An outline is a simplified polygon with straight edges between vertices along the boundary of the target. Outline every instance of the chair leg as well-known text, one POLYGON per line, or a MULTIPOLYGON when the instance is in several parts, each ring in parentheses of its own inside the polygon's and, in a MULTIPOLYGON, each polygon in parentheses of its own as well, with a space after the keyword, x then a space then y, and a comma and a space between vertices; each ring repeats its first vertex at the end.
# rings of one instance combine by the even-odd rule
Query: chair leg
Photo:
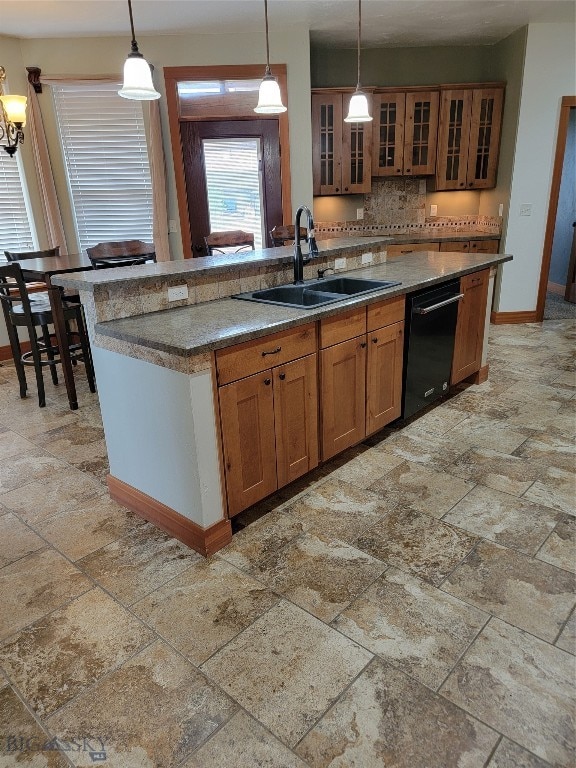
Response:
POLYGON ((27 385, 25 373, 25 368, 22 362, 22 352, 17 331, 15 327, 9 321, 7 324, 7 329, 16 371, 19 383, 20 396, 23 400, 27 394, 27 385))
POLYGON ((45 407, 46 403, 45 396, 45 392, 43 379, 41 354, 36 334, 35 332, 30 334, 30 341, 32 358, 34 363, 34 367, 38 391, 39 407, 45 407))
POLYGON ((58 379, 55 360, 55 357, 50 334, 49 329, 47 325, 42 325, 41 328, 47 357, 50 363, 50 371, 52 380, 54 385, 58 385, 58 379))
POLYGON ((76 321, 82 352, 85 369, 90 391, 94 393, 96 391, 94 370, 93 365, 90 346, 83 317, 83 312, 82 307, 79 307, 77 314, 76 321))

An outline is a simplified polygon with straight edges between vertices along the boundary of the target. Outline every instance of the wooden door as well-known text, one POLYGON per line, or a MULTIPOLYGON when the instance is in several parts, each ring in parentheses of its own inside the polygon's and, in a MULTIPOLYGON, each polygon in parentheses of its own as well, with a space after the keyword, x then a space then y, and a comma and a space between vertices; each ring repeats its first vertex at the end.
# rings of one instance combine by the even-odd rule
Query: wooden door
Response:
POLYGON ((372 132, 372 176, 398 176, 403 175, 405 103, 405 93, 380 93, 373 96, 373 113, 374 122, 372 132))
POLYGON ((234 382, 219 388, 221 424, 229 517, 235 515, 273 492, 277 487, 272 376, 271 370, 266 371, 234 382))
POLYGON ((503 99, 503 88, 494 88, 492 89, 478 89, 473 91, 471 110, 470 135, 467 168, 467 187, 477 189, 494 187, 496 183, 501 127, 503 99))
POLYGON ((379 329, 368 334, 367 362, 366 403, 366 434, 372 434, 401 416, 402 383, 404 336, 404 322, 402 321, 379 329))
POLYGON ((365 436, 365 427, 366 335, 321 350, 321 380, 322 456, 324 460, 361 441, 365 436))
POLYGON ((342 93, 314 93, 312 97, 312 123, 313 141, 312 145, 313 165, 313 195, 331 195, 341 193, 342 181, 341 155, 342 151, 342 127, 343 123, 342 108, 342 93))
POLYGON ((436 171, 436 190, 454 190, 467 188, 467 170, 472 98, 472 91, 468 89, 460 90, 445 90, 441 92, 438 139, 438 147, 436 171))
MULTIPOLYGON (((342 123, 342 194, 356 194, 371 192, 372 160, 372 121, 361 123, 342 123)), ((342 98, 342 115, 348 114, 349 104, 352 94, 344 94, 342 98)), ((371 96, 367 95, 369 107, 371 110, 371 96)))
POLYGON ((436 154, 438 125, 439 95, 435 90, 425 92, 410 92, 406 94, 406 103, 404 137, 404 175, 433 175, 436 168, 436 154))
POLYGON ((273 369, 276 452, 278 487, 285 485, 316 467, 318 463, 318 406, 317 355, 313 354, 273 369))
MULTIPOLYGON (((274 227, 283 223, 281 183, 281 174, 278 121, 273 119, 253 120, 244 120, 194 121, 182 121, 180 127, 188 206, 188 213, 192 243, 192 254, 184 254, 185 258, 207 254, 204 238, 210 234, 210 224, 207 186, 204 160, 203 139, 245 138, 260 139, 262 150, 261 170, 262 192, 262 208, 264 240, 266 245, 269 231, 274 227)), ((239 228, 232 222, 229 229, 234 230, 239 228)), ((242 179, 240 175, 237 183, 242 184, 242 179)))
POLYGON ((451 379, 451 384, 455 384, 480 370, 485 326, 487 297, 489 281, 489 269, 463 276, 460 281, 460 288, 465 297, 459 302, 451 379))

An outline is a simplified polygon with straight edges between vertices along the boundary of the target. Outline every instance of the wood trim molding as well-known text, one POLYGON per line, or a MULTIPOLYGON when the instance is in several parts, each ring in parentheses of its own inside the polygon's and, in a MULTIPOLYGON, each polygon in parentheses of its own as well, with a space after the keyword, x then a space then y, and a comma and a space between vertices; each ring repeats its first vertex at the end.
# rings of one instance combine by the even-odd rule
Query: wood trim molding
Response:
MULTIPOLYGON (((180 219, 184 259, 192 257, 192 241, 189 223, 183 153, 180 132, 180 112, 177 86, 179 81, 185 80, 234 79, 261 79, 264 69, 264 65, 215 65, 208 66, 166 67, 164 71, 168 117, 172 149, 178 206, 180 219)), ((292 224, 289 126, 288 113, 271 116, 278 120, 279 130, 283 224, 292 224)), ((288 106, 287 65, 274 63, 273 72, 278 81, 284 104, 288 106)), ((263 115, 254 115, 255 119, 262 119, 263 115)))
MULTIPOLYGON (((12 350, 10 345, 7 345, 0 347, 0 361, 5 361, 12 360, 13 358, 12 350)), ((23 353, 30 351, 30 343, 27 341, 20 342, 21 348, 23 353)))
POLYGON ((107 481, 111 498, 188 546, 206 557, 213 554, 231 541, 232 535, 231 523, 229 519, 224 519, 205 529, 174 510, 135 488, 113 476, 108 474, 107 481))
POLYGON ((548 281, 547 286, 547 292, 555 294, 564 297, 566 286, 564 285, 548 281))
POLYGON ((476 385, 481 384, 489 379, 489 363, 480 368, 477 372, 466 379, 466 381, 476 385))
POLYGON ((576 96, 563 96, 561 102, 552 178, 549 199, 548 212, 542 258, 536 312, 536 321, 540 323, 543 319, 553 243, 562 173, 568 129, 570 110, 576 107, 576 96))
POLYGON ((490 322, 493 324, 516 324, 540 322, 538 318, 536 309, 531 311, 503 312, 491 312, 490 322))

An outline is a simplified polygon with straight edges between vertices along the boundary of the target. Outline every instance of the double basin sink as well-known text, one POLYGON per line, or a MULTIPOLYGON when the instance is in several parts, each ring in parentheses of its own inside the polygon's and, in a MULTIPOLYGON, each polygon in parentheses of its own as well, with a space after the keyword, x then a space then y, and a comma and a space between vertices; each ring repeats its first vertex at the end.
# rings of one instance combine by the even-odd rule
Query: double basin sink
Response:
POLYGON ((237 294, 233 298, 285 306, 292 306, 302 308, 310 308, 343 300, 347 297, 356 296, 375 291, 400 285, 401 281, 387 281, 349 277, 333 277, 335 278, 312 280, 302 284, 290 284, 278 286, 272 288, 237 294))

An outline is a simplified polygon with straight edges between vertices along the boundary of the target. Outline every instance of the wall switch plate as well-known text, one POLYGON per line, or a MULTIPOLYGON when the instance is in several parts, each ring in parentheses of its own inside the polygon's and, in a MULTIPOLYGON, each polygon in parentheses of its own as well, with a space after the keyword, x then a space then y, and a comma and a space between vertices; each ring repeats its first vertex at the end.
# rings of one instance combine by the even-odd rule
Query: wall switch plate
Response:
POLYGON ((175 233, 178 231, 177 228, 177 223, 175 220, 171 219, 169 221, 168 233, 175 233))
POLYGON ((181 285, 173 286, 168 287, 168 301, 173 301, 184 300, 188 299, 188 286, 185 284, 181 285))
POLYGON ((361 261, 362 264, 368 264, 372 263, 373 259, 373 253, 371 252, 367 252, 362 254, 361 261))
POLYGON ((437 216, 437 205, 435 204, 431 204, 430 207, 430 216, 432 217, 437 216))
POLYGON ((504 204, 502 203, 500 203, 498 209, 498 216, 502 217, 503 216, 504 208, 504 204))
POLYGON ((362 208, 357 208, 357 220, 362 220, 364 217, 364 209, 362 208))
POLYGON ((347 261, 348 260, 344 257, 340 258, 336 258, 334 266, 335 270, 344 269, 346 268, 347 261))
POLYGON ((520 216, 531 216, 532 210, 532 205, 530 204, 523 204, 521 205, 520 206, 520 216))

